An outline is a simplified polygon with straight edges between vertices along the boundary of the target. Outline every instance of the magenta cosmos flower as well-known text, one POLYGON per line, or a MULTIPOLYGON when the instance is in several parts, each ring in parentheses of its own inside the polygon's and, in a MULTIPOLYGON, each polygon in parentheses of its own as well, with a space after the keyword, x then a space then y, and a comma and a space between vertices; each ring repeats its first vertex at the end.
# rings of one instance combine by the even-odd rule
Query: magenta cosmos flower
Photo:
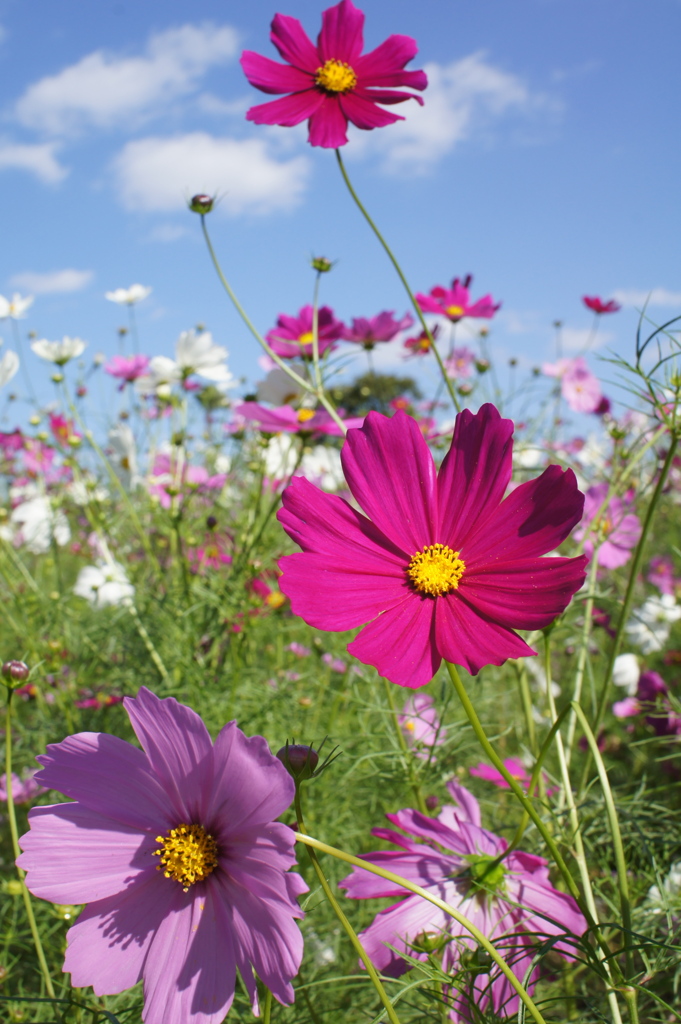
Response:
MULTIPOLYGON (((282 358, 297 358, 301 357, 311 359, 313 355, 313 306, 307 305, 301 309, 296 317, 282 314, 278 317, 276 326, 266 334, 266 340, 274 352, 282 358)), ((323 354, 327 349, 332 348, 335 341, 342 337, 345 328, 343 323, 335 318, 331 308, 324 306, 319 308, 317 326, 319 355, 323 354)))
POLYGON ((604 302, 601 298, 596 296, 592 297, 587 296, 583 296, 582 300, 586 307, 590 309, 597 314, 615 313, 621 309, 621 305, 616 301, 611 299, 604 302))
POLYGON ((450 288, 435 286, 428 295, 417 293, 415 297, 422 311, 445 316, 452 322, 457 322, 465 317, 482 318, 491 319, 502 303, 495 303, 489 294, 472 304, 469 289, 473 277, 468 274, 462 283, 458 277, 454 279, 450 288))
POLYGON ((539 478, 522 484, 502 501, 511 476, 513 422, 501 418, 495 407, 486 403, 475 416, 468 409, 457 416, 451 448, 438 471, 416 420, 401 411, 390 419, 371 411, 361 429, 350 430, 340 456, 348 488, 369 519, 339 497, 326 494, 304 479, 295 479, 285 491, 278 520, 304 551, 280 559, 280 586, 297 614, 316 628, 341 632, 369 622, 348 647, 349 652, 399 686, 420 687, 432 678, 444 657, 476 674, 482 666, 536 653, 513 630, 543 628, 562 612, 583 581, 586 558, 540 557, 558 546, 581 518, 584 500, 572 471, 550 465, 539 478))
POLYGON ((395 320, 393 311, 385 311, 371 318, 353 318, 351 327, 346 327, 343 334, 343 339, 361 345, 368 350, 373 349, 376 343, 391 341, 398 333, 411 327, 414 322, 412 316, 408 313, 400 320, 395 320))
POLYGON ((202 720, 189 708, 142 688, 136 698, 123 701, 143 750, 108 734, 80 733, 47 748, 37 780, 77 801, 36 808, 29 815, 30 831, 22 837, 19 865, 28 872, 27 885, 36 896, 57 903, 88 904, 68 933, 65 966, 75 987, 92 985, 97 995, 120 993, 144 978, 144 1021, 148 1024, 220 1024, 232 1004, 237 969, 256 1012, 257 996, 253 969, 281 1003, 293 1002, 292 978, 297 974, 302 955, 302 938, 294 919, 302 916, 296 897, 308 889, 299 875, 287 871, 295 863, 293 831, 273 820, 287 809, 295 795, 293 781, 261 737, 248 738, 230 721, 213 744, 202 720))
MULTIPOLYGON (((385 816, 407 836, 391 829, 375 829, 371 834, 400 848, 362 855, 367 862, 395 873, 420 886, 456 908, 491 940, 522 983, 540 942, 548 937, 554 938, 553 951, 568 957, 574 954, 576 944, 588 926, 572 897, 551 887, 546 860, 516 849, 497 865, 493 861, 508 848, 506 840, 482 828, 479 805, 471 793, 453 780, 447 787, 456 805, 445 805, 435 819, 410 808, 385 816)), ((379 912, 360 938, 375 968, 389 976, 398 976, 410 967, 399 955, 400 950, 425 962, 424 938, 433 946, 443 939, 443 969, 451 974, 462 968, 465 953, 478 947, 468 932, 444 912, 417 895, 406 895, 402 887, 356 867, 339 885, 354 899, 398 897, 400 901, 379 912)), ((454 995, 452 1019, 459 1021, 479 1020, 479 1014, 469 1016, 469 1000, 482 1014, 489 1005, 504 1019, 518 1012, 518 997, 506 978, 493 967, 491 973, 473 973, 467 991, 454 995)))
POLYGON ((359 129, 369 130, 405 119, 383 109, 378 104, 392 105, 414 98, 422 105, 423 100, 412 93, 399 91, 397 87, 407 86, 421 91, 427 87, 427 75, 422 71, 405 71, 405 66, 418 53, 415 39, 394 34, 372 52, 362 55, 364 15, 350 0, 342 1, 322 13, 322 28, 315 47, 296 18, 277 14, 272 21, 270 39, 288 65, 280 64, 251 51, 243 51, 241 65, 250 83, 261 91, 272 94, 290 93, 283 98, 251 108, 247 113, 247 119, 258 124, 296 125, 308 119, 310 145, 335 149, 347 143, 347 128, 349 120, 359 129))
POLYGON ((125 383, 131 383, 148 373, 150 358, 144 355, 135 355, 127 356, 115 355, 104 368, 105 372, 114 377, 121 379, 120 391, 124 387, 125 383))
MULTIPOLYGON (((319 435, 340 436, 343 432, 340 427, 325 409, 312 410, 304 408, 296 410, 287 405, 269 409, 256 402, 249 401, 234 405, 234 415, 256 425, 262 432, 276 434, 283 432, 307 435, 319 435)), ((364 417, 352 417, 344 420, 347 427, 357 427, 362 425, 364 417)))

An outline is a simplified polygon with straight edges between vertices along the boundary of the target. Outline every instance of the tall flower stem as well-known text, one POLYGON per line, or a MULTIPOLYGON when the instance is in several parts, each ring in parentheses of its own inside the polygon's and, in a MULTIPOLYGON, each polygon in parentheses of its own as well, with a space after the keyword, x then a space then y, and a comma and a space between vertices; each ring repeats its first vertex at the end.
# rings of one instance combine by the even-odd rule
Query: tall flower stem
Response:
POLYGON ((395 729, 399 744, 408 772, 410 786, 414 795, 419 811, 425 815, 429 814, 420 786, 415 777, 413 769, 413 756, 408 747, 399 722, 397 710, 395 706, 392 687, 388 680, 384 679, 385 688, 391 716, 395 729))
MULTIPOLYGON (((310 860, 322 888, 332 908, 355 950, 363 963, 385 1009, 391 1024, 401 1024, 391 1001, 375 969, 355 931, 341 908, 331 888, 317 857, 315 846, 315 842, 310 840, 304 825, 299 789, 296 785, 295 807, 299 831, 295 833, 296 839, 305 843, 310 860)), ((325 848, 326 853, 332 848, 325 848)))
MULTIPOLYGON (((632 607, 634 594, 645 545, 650 531, 657 506, 675 457, 679 438, 672 434, 669 447, 653 493, 649 502, 640 537, 635 549, 624 598, 604 677, 596 713, 592 726, 593 733, 597 736, 604 717, 610 695, 612 674, 615 662, 620 650, 627 621, 632 607)), ((580 793, 584 791, 588 780, 591 763, 591 750, 585 761, 580 787, 580 793)))
POLYGON ((426 321, 404 273, 398 261, 387 242, 358 196, 349 178, 340 150, 336 148, 335 152, 341 174, 351 196, 389 258, 404 287, 423 330, 429 340, 449 395, 457 412, 461 412, 461 406, 452 383, 446 372, 442 358, 436 346, 435 339, 426 321))
POLYGON ((263 1012, 263 1016, 262 1020, 263 1024, 270 1024, 271 1019, 272 1001, 272 993, 268 987, 266 991, 263 1012))
MULTIPOLYGON (((584 611, 584 619, 572 700, 576 704, 580 704, 584 675, 593 619, 594 597, 598 567, 598 557, 599 549, 595 547, 592 556, 587 583, 587 594, 584 611)), ((567 765, 570 766, 574 742, 577 721, 575 712, 571 711, 569 720, 565 754, 567 765)), ((565 794, 561 794, 561 800, 565 794)))
POLYGON ((367 861, 330 846, 310 836, 306 833, 296 832, 296 839, 304 844, 310 849, 318 850, 359 868, 381 877, 390 882, 398 885, 432 903, 464 928, 488 954, 510 983, 529 1012, 536 1024, 546 1024, 545 1019, 526 990, 486 936, 467 918, 455 908, 420 886, 388 870, 377 867, 367 861))
POLYGON ((293 380, 304 390, 316 396, 329 414, 345 434, 348 430, 322 388, 315 386, 288 366, 286 362, 275 352, 261 335, 251 320, 225 277, 211 241, 205 221, 205 215, 201 214, 201 220, 202 230, 213 266, 224 289, 250 332, 269 357, 293 380))
MULTIPOLYGON (((20 851, 12 782, 12 744, 11 721, 11 704, 13 692, 8 686, 5 720, 5 766, 7 815, 9 823, 11 839, 15 860, 20 856, 20 851)), ((16 870, 20 881, 22 895, 32 937, 41 971, 45 985, 45 989, 51 999, 55 999, 55 993, 47 964, 32 906, 30 894, 25 883, 25 872, 16 864, 16 870)))

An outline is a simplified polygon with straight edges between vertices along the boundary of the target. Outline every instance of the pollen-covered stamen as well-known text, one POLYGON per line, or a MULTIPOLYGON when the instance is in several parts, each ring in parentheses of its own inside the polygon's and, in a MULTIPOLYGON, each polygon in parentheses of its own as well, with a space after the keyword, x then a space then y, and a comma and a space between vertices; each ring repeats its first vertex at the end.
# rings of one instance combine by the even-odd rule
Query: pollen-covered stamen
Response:
POLYGON ((313 343, 314 337, 313 332, 309 331, 310 332, 305 332, 299 336, 297 340, 300 345, 308 345, 313 343))
POLYGON ((324 65, 318 68, 315 75, 315 84, 328 93, 346 93, 354 89, 357 83, 357 77, 354 71, 347 63, 332 59, 326 61, 324 65))
POLYGON ((312 419, 316 415, 315 410, 309 409, 300 409, 297 414, 297 419, 298 423, 302 425, 312 419))
POLYGON ((205 880, 218 865, 218 848, 215 839, 201 825, 180 823, 165 836, 157 836, 155 840, 161 844, 160 848, 154 851, 153 855, 162 858, 156 870, 162 870, 166 878, 173 878, 181 884, 185 893, 194 882, 205 880))
POLYGON ((414 587, 418 592, 434 596, 440 596, 457 589, 466 567, 464 561, 459 557, 460 552, 438 543, 424 547, 424 549, 413 556, 407 568, 407 576, 414 587))
POLYGON ((463 317, 464 313, 463 307, 456 305, 449 305, 445 310, 448 316, 453 317, 463 317))

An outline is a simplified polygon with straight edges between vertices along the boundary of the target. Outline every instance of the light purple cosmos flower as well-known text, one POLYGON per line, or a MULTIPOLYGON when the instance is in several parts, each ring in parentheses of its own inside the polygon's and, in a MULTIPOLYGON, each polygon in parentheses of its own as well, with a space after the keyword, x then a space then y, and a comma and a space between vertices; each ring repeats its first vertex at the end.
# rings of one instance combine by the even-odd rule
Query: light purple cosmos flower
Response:
MULTIPOLYGON (((499 770, 492 766, 481 762, 477 766, 470 768, 470 775, 492 783, 500 788, 509 789, 509 784, 499 770)), ((504 766, 511 776, 519 782, 526 788, 530 780, 531 776, 521 761, 515 758, 509 758, 504 761, 504 766)))
POLYGON ((287 809, 294 797, 294 782, 261 737, 247 738, 232 721, 222 729, 213 745, 203 721, 189 708, 142 688, 136 698, 123 701, 143 750, 109 734, 80 733, 47 748, 37 780, 77 801, 33 809, 29 815, 30 831, 22 837, 19 864, 27 873, 27 885, 35 896, 58 903, 88 904, 69 933, 64 967, 76 987, 92 985, 97 995, 120 993, 144 978, 145 1024, 220 1024, 232 1004, 237 969, 257 1012, 257 996, 253 969, 281 1003, 293 1002, 292 978, 297 974, 302 955, 302 938, 294 919, 302 916, 296 897, 308 889, 300 876, 287 870, 295 863, 293 831, 273 820, 287 809))
POLYGON ((414 322, 413 317, 408 313, 400 320, 395 320, 393 311, 381 313, 371 318, 353 318, 351 327, 345 327, 342 339, 361 345, 368 350, 372 350, 376 343, 391 341, 398 333, 411 327, 414 322))
MULTIPOLYGON (((612 569, 623 566, 629 559, 640 538, 642 528, 638 516, 629 511, 632 507, 632 498, 613 496, 607 504, 595 531, 590 531, 589 536, 584 545, 585 552, 591 559, 594 549, 594 541, 599 534, 605 538, 598 551, 599 565, 605 568, 612 569)), ((580 527, 575 533, 575 540, 580 541, 585 536, 586 528, 598 514, 608 493, 608 484, 604 482, 589 488, 585 495, 584 514, 580 527)))
POLYGON ((550 465, 539 478, 520 485, 502 501, 511 477, 513 422, 501 418, 496 408, 486 403, 475 416, 468 409, 457 416, 451 448, 438 471, 418 423, 402 411, 389 418, 370 411, 362 428, 349 431, 340 457, 348 487, 366 517, 340 497, 326 494, 303 479, 295 479, 284 492, 278 520, 303 552, 282 558, 280 588, 291 600, 293 611, 316 628, 338 632, 369 623, 348 646, 349 652, 393 682, 414 688, 427 684, 445 658, 476 674, 482 666, 536 653, 513 630, 543 628, 562 612, 583 582, 586 558, 540 557, 559 546, 582 516, 583 502, 573 471, 550 465))
MULTIPOLYGON (((281 314, 277 320, 277 325, 266 334, 266 340, 274 352, 282 358, 301 358, 311 359, 313 355, 313 306, 307 305, 300 309, 297 317, 281 314)), ((334 342, 341 338, 345 329, 344 324, 337 320, 329 307, 323 306, 318 309, 317 325, 318 341, 318 350, 320 357, 327 349, 334 347, 334 342)))
POLYGON ((561 358, 555 364, 547 363, 542 364, 542 371, 545 375, 560 378, 561 382, 561 394, 573 411, 587 413, 597 412, 603 400, 600 384, 597 378, 591 373, 584 358, 580 356, 573 358, 561 358))
POLYGON ((486 295, 474 303, 471 302, 469 289, 472 279, 472 275, 468 275, 462 283, 458 277, 454 279, 450 288, 445 288, 439 285, 432 288, 428 295, 417 293, 415 297, 422 311, 447 317, 452 322, 457 322, 465 317, 491 319, 502 304, 494 302, 490 294, 486 295))
MULTIPOLYGON (((472 794, 454 780, 447 785, 456 806, 446 805, 435 819, 408 808, 386 818, 406 834, 383 828, 372 830, 376 837, 396 845, 401 849, 363 854, 363 860, 398 874, 454 906, 491 940, 522 983, 538 946, 545 937, 557 937, 551 950, 569 958, 587 925, 573 898, 551 887, 545 859, 517 850, 496 865, 493 861, 508 848, 505 840, 481 827, 480 807, 472 794)), ((359 936, 375 967, 384 974, 397 977, 409 967, 399 955, 400 950, 419 960, 428 959, 419 940, 453 937, 444 947, 442 966, 449 973, 461 969, 465 954, 476 949, 476 943, 462 925, 425 900, 379 877, 357 868, 338 884, 355 899, 400 897, 398 902, 378 913, 371 925, 359 936)), ((469 999, 482 1014, 490 1006, 504 1018, 517 1013, 518 997, 509 982, 493 968, 491 973, 474 974, 468 984, 469 992, 455 995, 452 1020, 470 1022, 469 999)), ((528 985, 532 992, 534 977, 528 985)))
POLYGON ((450 357, 444 360, 444 366, 449 377, 454 379, 469 378, 472 374, 472 368, 475 361, 475 354, 465 346, 460 348, 454 348, 450 357))
POLYGON ((150 358, 144 355, 135 355, 127 356, 115 355, 103 369, 112 376, 121 379, 121 384, 119 390, 122 390, 125 384, 133 382, 147 373, 149 368, 150 358))
POLYGON ((662 594, 674 595, 678 586, 681 581, 674 575, 674 567, 672 559, 667 556, 656 556, 651 559, 649 565, 647 573, 647 578, 650 583, 658 588, 662 594))
MULTIPOLYGON (((26 804, 32 802, 35 797, 47 791, 45 787, 39 784, 34 777, 35 771, 24 772, 23 779, 13 772, 11 776, 11 790, 14 804, 26 804)), ((0 801, 7 802, 7 776, 4 772, 0 778, 0 801)))
POLYGON ((424 693, 417 693, 410 696, 405 703, 402 713, 398 717, 398 721, 407 742, 413 749, 416 756, 425 759, 431 756, 432 748, 442 745, 445 741, 446 729, 442 727, 432 697, 424 693))
POLYGON ((416 41, 406 36, 392 35, 373 51, 362 56, 364 15, 350 0, 342 1, 322 13, 322 28, 315 46, 308 37, 298 19, 280 14, 275 15, 271 27, 271 41, 288 65, 283 65, 250 51, 243 51, 241 65, 250 83, 261 91, 272 94, 290 93, 280 99, 253 107, 246 114, 247 119, 258 124, 296 125, 308 119, 310 145, 336 149, 347 143, 347 128, 349 120, 360 129, 369 130, 405 119, 383 109, 377 104, 397 104, 414 97, 421 105, 424 101, 413 93, 398 91, 399 87, 406 86, 422 91, 428 84, 424 71, 405 71, 405 67, 417 54, 416 41))

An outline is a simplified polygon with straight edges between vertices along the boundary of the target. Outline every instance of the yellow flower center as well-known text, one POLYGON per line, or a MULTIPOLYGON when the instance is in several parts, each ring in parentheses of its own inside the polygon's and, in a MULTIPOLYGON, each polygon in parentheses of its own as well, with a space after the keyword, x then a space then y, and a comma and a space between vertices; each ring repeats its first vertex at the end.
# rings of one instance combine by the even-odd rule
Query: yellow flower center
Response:
POLYGON ((445 308, 445 310, 448 316, 455 317, 460 317, 464 315, 464 311, 463 307, 456 305, 452 305, 445 308))
POLYGON ((314 338, 313 332, 309 331, 311 332, 306 332, 300 335, 297 342, 301 345, 307 345, 312 343, 314 338))
POLYGON ((415 730, 415 725, 413 722, 409 721, 404 724, 404 728, 408 731, 410 732, 414 732, 415 730))
POLYGON ((346 93, 354 89, 357 83, 357 76, 353 70, 347 63, 332 59, 326 61, 324 65, 317 69, 314 82, 322 89, 331 93, 346 93))
POLYGON ((466 568, 464 561, 459 557, 460 552, 454 551, 447 546, 439 544, 425 546, 422 551, 416 553, 412 558, 407 569, 407 575, 414 587, 418 592, 434 596, 440 596, 458 588, 460 580, 466 568))
POLYGON ((215 839, 201 825, 180 823, 165 836, 157 836, 155 840, 162 845, 153 853, 162 859, 156 870, 163 870, 165 877, 174 879, 181 884, 185 893, 194 882, 205 880, 218 865, 218 849, 215 839))
POLYGON ((311 419, 315 416, 315 410, 309 409, 300 409, 297 414, 297 419, 299 424, 303 424, 311 419))

